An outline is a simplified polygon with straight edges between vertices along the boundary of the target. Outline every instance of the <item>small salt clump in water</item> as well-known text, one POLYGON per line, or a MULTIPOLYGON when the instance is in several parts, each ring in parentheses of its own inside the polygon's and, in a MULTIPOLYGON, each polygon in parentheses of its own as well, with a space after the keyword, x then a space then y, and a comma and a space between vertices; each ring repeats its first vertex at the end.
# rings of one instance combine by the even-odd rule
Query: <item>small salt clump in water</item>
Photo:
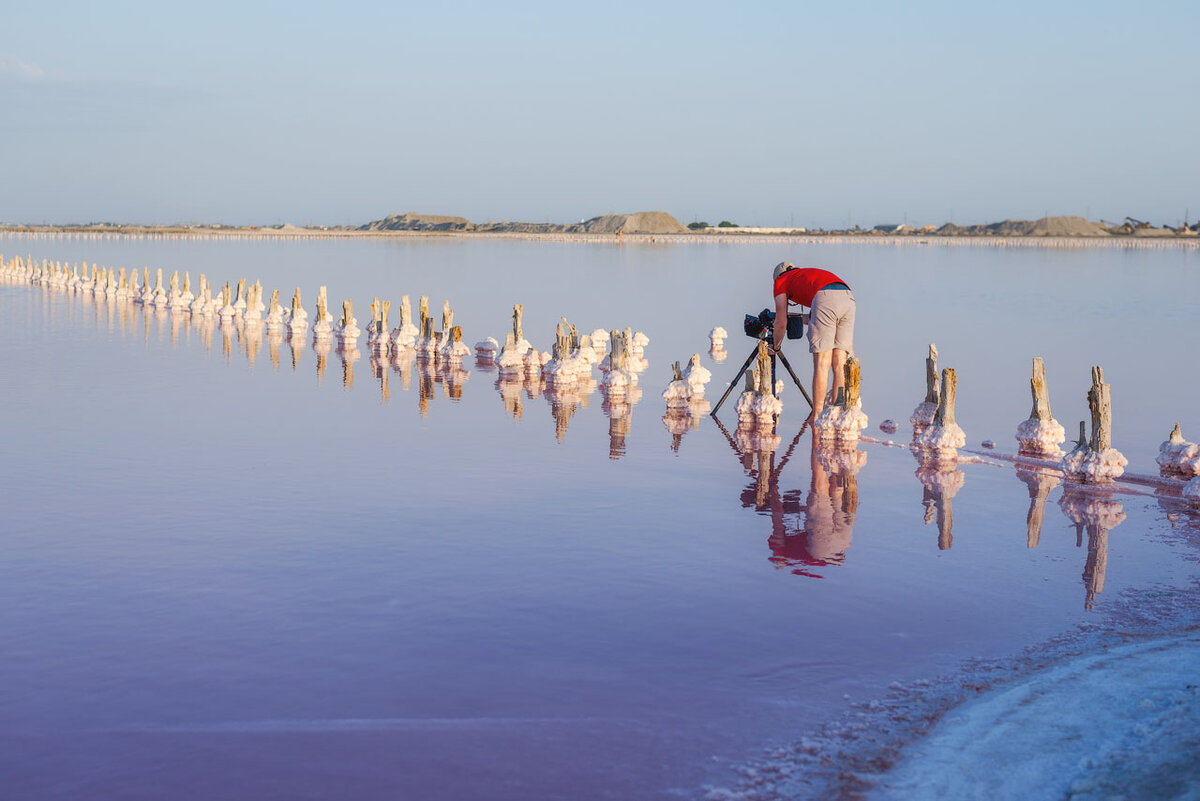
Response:
POLYGON ((942 373, 939 404, 932 421, 915 440, 915 446, 938 459, 957 459, 957 450, 966 444, 965 432, 955 423, 954 414, 956 387, 956 371, 951 368, 944 368, 942 373))
MULTIPOLYGON (((711 372, 700 364, 700 356, 697 352, 691 358, 682 374, 684 380, 691 386, 694 395, 703 395, 707 384, 712 378, 711 372)), ((779 394, 778 387, 775 395, 779 394)))
MULTIPOLYGON (((578 350, 576 352, 576 356, 587 364, 589 368, 599 362, 601 358, 594 345, 592 336, 585 334, 580 337, 578 350)), ((604 351, 602 346, 601 351, 604 351)))
POLYGON ((879 425, 880 430, 886 433, 894 433, 898 430, 898 426, 894 420, 890 419, 884 419, 879 425))
POLYGON ((493 362, 501 350, 498 342, 494 337, 489 337, 474 344, 476 358, 483 362, 493 362))
POLYGON ((709 338, 711 347, 716 348, 720 348, 723 344, 728 335, 726 330, 722 327, 716 325, 710 332, 709 338))
POLYGON ((996 447, 996 443, 990 439, 986 439, 981 442, 981 447, 988 449, 993 449, 996 447))
POLYGON ((1182 497, 1191 503, 1196 505, 1200 505, 1200 476, 1192 478, 1184 487, 1182 491, 1182 497))
POLYGON ((1200 445, 1186 441, 1181 432, 1180 426, 1177 421, 1168 439, 1161 443, 1156 461, 1162 475, 1177 475, 1187 477, 1200 475, 1200 445))
POLYGON ((1063 427, 1051 417, 1043 359, 1034 357, 1030 384, 1033 400, 1033 405, 1030 417, 1019 425, 1015 435, 1019 445, 1019 452, 1025 454, 1058 456, 1062 453, 1059 447, 1065 440, 1065 432, 1063 427))
POLYGON ((913 426, 914 440, 928 426, 932 423, 939 404, 939 396, 937 362, 938 352, 935 344, 931 343, 928 347, 928 353, 926 361, 926 377, 927 391, 924 401, 915 408, 910 418, 910 422, 913 426))
POLYGON ((1121 476, 1128 461, 1120 452, 1111 447, 1111 387, 1103 381, 1103 373, 1101 367, 1092 367, 1092 386, 1088 393, 1088 401, 1092 419, 1092 436, 1090 441, 1085 438, 1085 422, 1080 422, 1080 437, 1074 449, 1060 461, 1060 468, 1068 478, 1088 483, 1109 483, 1121 476))

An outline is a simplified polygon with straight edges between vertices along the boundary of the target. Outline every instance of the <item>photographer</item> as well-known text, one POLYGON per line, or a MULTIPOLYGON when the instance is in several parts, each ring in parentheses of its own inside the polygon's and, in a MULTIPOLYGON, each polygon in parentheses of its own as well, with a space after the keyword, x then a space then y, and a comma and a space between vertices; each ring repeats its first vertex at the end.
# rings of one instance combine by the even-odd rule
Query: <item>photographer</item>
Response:
POLYGON ((853 331, 855 316, 855 299, 848 285, 832 272, 816 268, 798 268, 788 262, 782 262, 773 269, 773 291, 775 310, 772 351, 778 353, 785 338, 789 302, 809 308, 808 323, 809 350, 813 357, 813 378, 812 385, 813 409, 807 421, 811 423, 824 408, 828 387, 828 374, 831 368, 834 376, 831 396, 837 403, 844 392, 844 366, 847 358, 853 355, 853 331))

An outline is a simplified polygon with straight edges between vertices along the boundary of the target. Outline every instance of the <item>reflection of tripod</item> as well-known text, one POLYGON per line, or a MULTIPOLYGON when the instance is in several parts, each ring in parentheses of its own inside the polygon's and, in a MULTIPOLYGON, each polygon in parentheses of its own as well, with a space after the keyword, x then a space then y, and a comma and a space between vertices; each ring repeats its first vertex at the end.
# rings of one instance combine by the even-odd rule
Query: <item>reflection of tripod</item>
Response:
MULTIPOLYGON (((776 354, 811 408, 813 405, 813 401, 801 383, 784 354, 780 351, 771 356, 771 374, 770 378, 772 391, 774 389, 775 373, 775 357, 776 354)), ((737 374, 713 409, 711 415, 715 417, 718 410, 736 386, 750 365, 758 355, 758 346, 757 343, 737 374)), ((769 346, 771 342, 770 335, 761 337, 760 341, 766 341, 769 346)))

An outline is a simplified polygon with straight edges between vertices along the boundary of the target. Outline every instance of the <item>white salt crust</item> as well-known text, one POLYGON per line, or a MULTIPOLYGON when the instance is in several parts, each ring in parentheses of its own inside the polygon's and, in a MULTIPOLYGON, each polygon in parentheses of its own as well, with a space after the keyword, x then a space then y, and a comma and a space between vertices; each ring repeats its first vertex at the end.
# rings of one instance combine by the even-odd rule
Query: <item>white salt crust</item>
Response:
POLYGON ((1019 452, 1027 454, 1049 455, 1056 456, 1061 455, 1062 451, 1059 446, 1065 441, 1066 435, 1063 426, 1053 419, 1044 421, 1031 417, 1018 425, 1015 436, 1019 444, 1019 452))
POLYGON ((965 432, 956 424, 952 423, 947 425, 930 424, 914 440, 916 447, 940 458, 949 458, 957 456, 957 449, 965 446, 966 442, 965 432))
POLYGON ((1190 477, 1200 475, 1200 445, 1185 440, 1177 426, 1169 438, 1160 445, 1159 452, 1156 461, 1163 475, 1179 475, 1185 477, 1190 477))
POLYGON ((1059 466, 1066 476, 1071 479, 1088 483, 1108 483, 1121 476, 1128 461, 1118 450, 1110 448, 1098 453, 1092 451, 1085 445, 1076 448, 1062 458, 1059 466))

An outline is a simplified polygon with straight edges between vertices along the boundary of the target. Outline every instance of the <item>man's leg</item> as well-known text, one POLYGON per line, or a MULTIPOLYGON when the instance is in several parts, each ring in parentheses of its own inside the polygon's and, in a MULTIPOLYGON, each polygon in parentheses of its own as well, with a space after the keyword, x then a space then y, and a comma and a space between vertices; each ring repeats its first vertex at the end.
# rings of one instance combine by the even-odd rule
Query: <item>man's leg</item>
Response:
POLYGON ((827 350, 813 353, 813 371, 812 388, 813 408, 808 421, 813 421, 823 408, 828 388, 828 375, 831 365, 831 360, 834 352, 827 350))
POLYGON ((833 388, 832 397, 836 400, 839 395, 839 391, 844 390, 844 369, 847 358, 847 352, 840 348, 833 348, 832 353, 831 365, 833 372, 833 388))

